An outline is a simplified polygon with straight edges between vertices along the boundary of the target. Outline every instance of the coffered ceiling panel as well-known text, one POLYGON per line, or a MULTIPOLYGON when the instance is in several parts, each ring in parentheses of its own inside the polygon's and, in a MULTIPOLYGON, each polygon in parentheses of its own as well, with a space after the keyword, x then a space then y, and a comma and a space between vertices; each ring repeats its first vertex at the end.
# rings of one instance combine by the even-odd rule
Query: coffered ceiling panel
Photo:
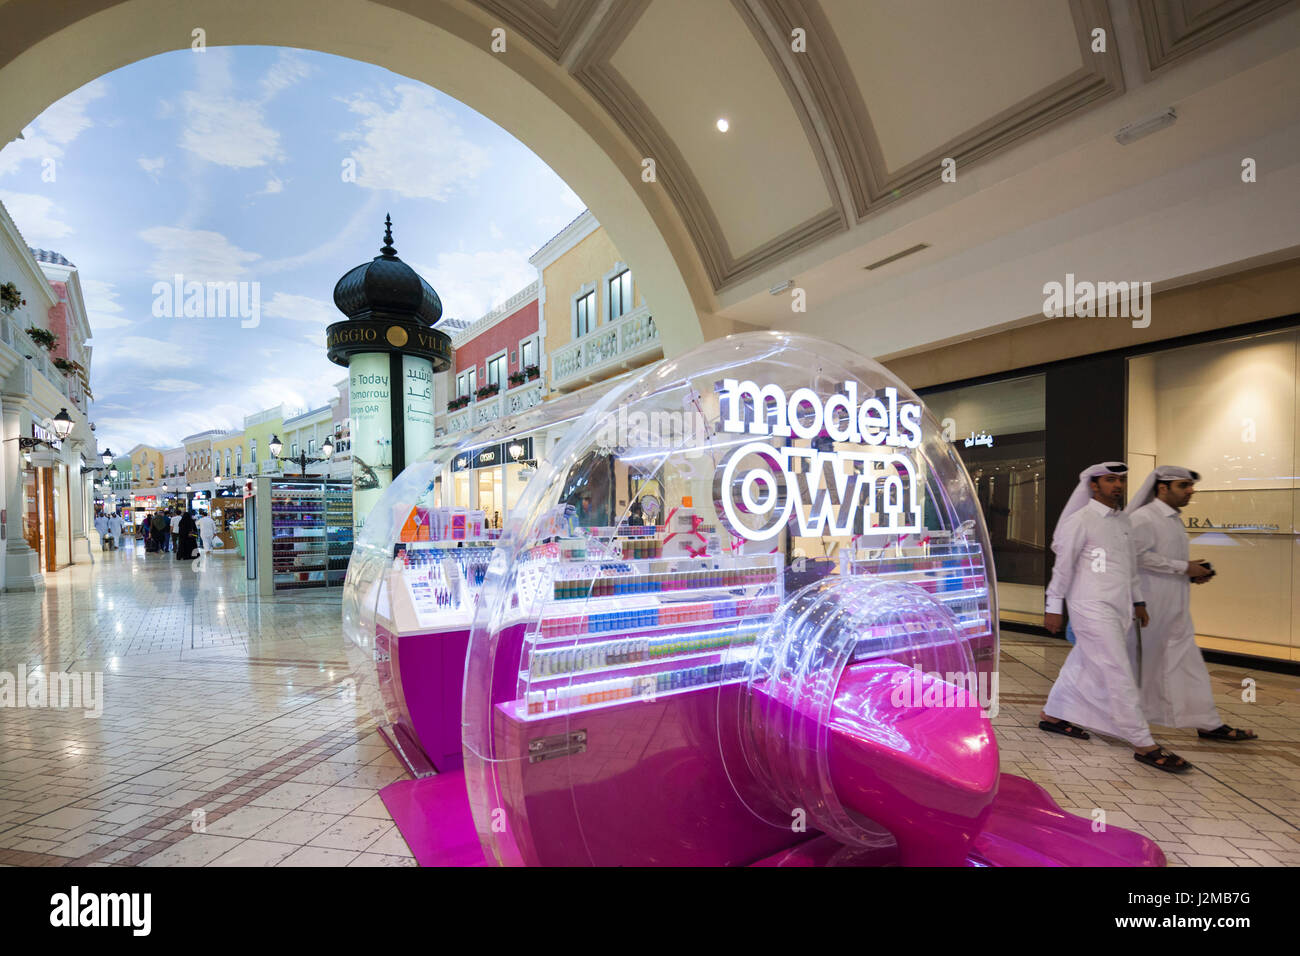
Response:
POLYGON ((847 227, 821 147, 787 87, 789 75, 774 68, 771 50, 755 22, 726 0, 655 0, 624 5, 608 18, 578 64, 576 76, 603 102, 656 163, 658 175, 687 222, 716 289, 806 243, 847 227), (719 132, 717 120, 727 119, 729 131, 719 132))
POLYGON ((1142 30, 1148 69, 1153 73, 1188 55, 1208 48, 1246 26, 1256 27, 1266 15, 1297 6, 1296 0, 1136 0, 1136 7, 1142 30))
POLYGON ((1074 73, 1084 64, 1068 0, 984 0, 955 3, 949 0, 824 0, 821 6, 841 48, 852 53, 848 65, 877 136, 885 164, 884 174, 893 172, 1074 73))

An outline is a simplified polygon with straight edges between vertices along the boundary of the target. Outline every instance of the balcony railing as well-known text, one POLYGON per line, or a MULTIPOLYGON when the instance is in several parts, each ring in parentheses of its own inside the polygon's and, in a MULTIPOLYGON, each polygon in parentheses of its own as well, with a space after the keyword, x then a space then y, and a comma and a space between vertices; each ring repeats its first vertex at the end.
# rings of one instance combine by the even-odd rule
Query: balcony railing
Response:
POLYGON ((69 402, 84 412, 86 408, 84 392, 79 381, 73 376, 66 375, 53 365, 48 352, 39 346, 27 335, 25 327, 7 313, 0 312, 0 342, 25 355, 30 354, 32 367, 43 376, 55 389, 68 398, 69 402))
POLYGON ((647 306, 642 307, 598 328, 587 335, 556 351, 551 358, 551 384, 558 389, 575 388, 661 356, 662 349, 657 328, 647 306))
POLYGON ((479 428, 503 417, 507 417, 534 407, 543 401, 544 387, 542 380, 538 379, 509 388, 505 393, 474 401, 467 407, 450 414, 447 419, 446 434, 453 434, 472 428, 479 428))

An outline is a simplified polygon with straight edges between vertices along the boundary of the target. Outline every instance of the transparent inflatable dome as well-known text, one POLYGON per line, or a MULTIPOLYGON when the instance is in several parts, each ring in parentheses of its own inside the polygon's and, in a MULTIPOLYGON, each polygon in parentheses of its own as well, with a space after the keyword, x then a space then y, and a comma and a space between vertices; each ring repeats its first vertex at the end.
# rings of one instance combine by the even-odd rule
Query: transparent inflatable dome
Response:
POLYGON ((532 478, 491 557, 472 623, 464 688, 463 747, 471 805, 484 850, 497 862, 531 864, 732 864, 761 860, 821 830, 848 846, 885 845, 901 819, 960 829, 983 812, 996 786, 996 750, 980 707, 988 708, 997 651, 994 569, 980 509, 964 467, 916 396, 882 366, 836 345, 786 332, 729 336, 650 369, 614 387, 575 421, 532 478), (948 697, 949 707, 922 713, 920 696, 948 697), (910 792, 929 793, 918 806, 910 792))

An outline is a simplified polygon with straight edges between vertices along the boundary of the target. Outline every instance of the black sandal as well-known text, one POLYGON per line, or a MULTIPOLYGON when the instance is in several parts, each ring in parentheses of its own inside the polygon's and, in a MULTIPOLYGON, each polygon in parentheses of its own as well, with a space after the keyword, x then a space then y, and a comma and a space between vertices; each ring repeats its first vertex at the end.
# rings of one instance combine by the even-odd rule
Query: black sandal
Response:
POLYGON ((1210 739, 1223 740, 1231 742, 1238 742, 1254 740, 1258 740, 1258 735, 1252 731, 1233 728, 1225 724, 1212 731, 1198 730, 1198 736, 1203 739, 1210 739))
POLYGON ((1038 726, 1040 730, 1078 739, 1087 740, 1091 738, 1089 733, 1062 720, 1054 721, 1040 720, 1038 726))
POLYGON ((1137 761, 1147 764, 1163 771, 1173 773, 1182 773, 1192 769, 1192 765, 1183 758, 1163 748, 1158 749, 1147 753, 1135 752, 1134 756, 1137 761))

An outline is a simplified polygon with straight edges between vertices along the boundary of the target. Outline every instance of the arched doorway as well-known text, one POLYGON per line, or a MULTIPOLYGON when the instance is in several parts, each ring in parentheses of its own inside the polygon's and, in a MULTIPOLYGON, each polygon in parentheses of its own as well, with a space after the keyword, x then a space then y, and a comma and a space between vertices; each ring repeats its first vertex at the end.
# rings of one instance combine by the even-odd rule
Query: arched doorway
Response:
POLYGON ((316 50, 378 65, 443 91, 486 116, 528 146, 576 191, 638 271, 638 278, 654 308, 666 355, 678 354, 702 341, 700 314, 708 310, 709 292, 693 251, 665 205, 653 201, 654 184, 641 183, 641 158, 590 99, 517 33, 505 31, 505 52, 492 52, 493 30, 503 26, 469 3, 405 0, 276 0, 275 4, 245 0, 214 4, 200 0, 83 0, 53 5, 37 0, 16 0, 0 10, 0 137, 7 143, 51 103, 105 73, 159 53, 205 45, 272 45, 316 50))

